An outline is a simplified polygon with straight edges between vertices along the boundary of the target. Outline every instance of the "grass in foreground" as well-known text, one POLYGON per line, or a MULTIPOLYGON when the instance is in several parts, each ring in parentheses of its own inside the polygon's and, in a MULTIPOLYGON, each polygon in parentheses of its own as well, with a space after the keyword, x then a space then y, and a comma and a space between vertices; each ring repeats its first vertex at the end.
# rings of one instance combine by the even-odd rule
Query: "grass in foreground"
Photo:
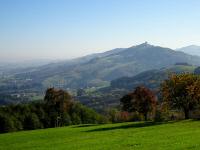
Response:
POLYGON ((3 150, 63 150, 127 150, 131 149, 138 150, 163 150, 161 149, 170 150, 175 149, 179 150, 192 149, 200 150, 200 121, 195 121, 187 120, 189 121, 172 122, 164 124, 145 123, 141 122, 135 123, 125 123, 102 125, 86 125, 74 126, 59 128, 30 131, 2 134, 0 136, 0 149, 3 150))

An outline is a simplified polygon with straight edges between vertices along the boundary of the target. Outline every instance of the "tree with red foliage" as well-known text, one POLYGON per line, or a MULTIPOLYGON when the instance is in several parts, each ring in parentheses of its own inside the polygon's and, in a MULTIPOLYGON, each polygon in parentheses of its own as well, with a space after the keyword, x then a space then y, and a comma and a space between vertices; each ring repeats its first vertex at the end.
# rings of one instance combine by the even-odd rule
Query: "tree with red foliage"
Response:
POLYGON ((129 112, 138 112, 142 114, 144 116, 145 120, 145 122, 148 118, 148 113, 154 111, 156 107, 156 102, 157 102, 155 94, 149 89, 143 86, 140 86, 136 88, 135 91, 132 92, 128 94, 121 98, 122 109, 129 112))

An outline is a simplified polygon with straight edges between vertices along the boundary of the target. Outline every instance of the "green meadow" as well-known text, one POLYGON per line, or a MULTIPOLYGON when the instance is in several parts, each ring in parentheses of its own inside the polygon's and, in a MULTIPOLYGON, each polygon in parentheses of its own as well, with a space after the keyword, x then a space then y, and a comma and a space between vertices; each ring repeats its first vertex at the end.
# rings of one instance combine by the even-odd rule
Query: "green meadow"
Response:
POLYGON ((123 150, 128 150, 132 149, 137 150, 170 150, 175 149, 179 150, 192 149, 200 150, 200 121, 187 120, 187 121, 172 122, 164 123, 140 122, 131 123, 133 122, 124 123, 112 124, 100 125, 85 125, 73 126, 57 128, 45 129, 30 131, 25 131, 12 133, 2 134, 0 136, 0 149, 3 150, 123 150))

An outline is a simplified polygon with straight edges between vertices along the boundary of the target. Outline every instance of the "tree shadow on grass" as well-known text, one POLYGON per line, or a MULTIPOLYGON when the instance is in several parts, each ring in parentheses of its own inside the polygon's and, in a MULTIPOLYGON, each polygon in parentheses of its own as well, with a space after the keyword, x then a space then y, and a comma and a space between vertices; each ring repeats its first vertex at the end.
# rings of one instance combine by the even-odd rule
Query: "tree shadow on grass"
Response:
POLYGON ((100 124, 83 124, 79 125, 72 127, 74 128, 87 127, 97 126, 100 124))
POLYGON ((140 128, 159 125, 173 123, 175 122, 137 122, 139 123, 134 123, 125 125, 110 127, 99 128, 86 131, 84 132, 91 132, 102 131, 106 131, 120 129, 136 128, 140 128))

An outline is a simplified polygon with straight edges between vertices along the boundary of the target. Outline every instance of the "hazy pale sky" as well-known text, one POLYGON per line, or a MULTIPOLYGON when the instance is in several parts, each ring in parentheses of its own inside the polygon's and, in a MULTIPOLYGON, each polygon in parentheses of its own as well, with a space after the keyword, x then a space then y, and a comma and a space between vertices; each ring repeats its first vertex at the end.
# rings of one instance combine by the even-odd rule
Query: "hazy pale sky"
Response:
POLYGON ((200 45, 200 0, 0 0, 0 60, 6 60, 43 59, 60 59, 76 57, 96 52, 100 52, 118 47, 127 47, 147 41, 155 45, 159 45, 172 48, 176 48, 193 44, 200 45))

